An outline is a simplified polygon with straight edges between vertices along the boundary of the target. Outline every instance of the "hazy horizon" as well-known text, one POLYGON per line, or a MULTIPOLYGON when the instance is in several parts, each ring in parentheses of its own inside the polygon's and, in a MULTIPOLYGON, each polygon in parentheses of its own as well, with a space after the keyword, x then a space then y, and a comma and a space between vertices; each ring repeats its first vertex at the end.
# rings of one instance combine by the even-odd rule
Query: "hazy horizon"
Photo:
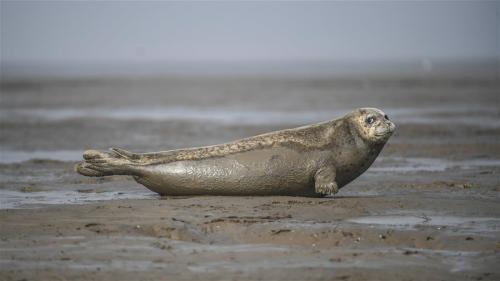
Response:
POLYGON ((222 2, 63 2, 41 1, 0 1, 0 58, 2 77, 19 76, 69 76, 176 74, 246 74, 250 73, 343 74, 379 71, 431 73, 445 64, 467 62, 493 64, 488 71, 497 68, 500 51, 500 3, 483 1, 473 2, 222 2))
POLYGON ((47 78, 111 78, 128 77, 132 78, 151 77, 183 77, 187 76, 214 77, 243 77, 247 76, 268 77, 280 77, 315 78, 328 77, 332 78, 373 77, 434 77, 439 78, 452 77, 498 79, 500 64, 500 60, 452 61, 407 60, 398 62, 394 61, 353 61, 301 62, 232 62, 228 63, 212 62, 176 62, 134 63, 129 62, 113 63, 86 63, 68 64, 63 63, 41 64, 9 64, 3 63, 1 73, 1 80, 9 80, 47 78))

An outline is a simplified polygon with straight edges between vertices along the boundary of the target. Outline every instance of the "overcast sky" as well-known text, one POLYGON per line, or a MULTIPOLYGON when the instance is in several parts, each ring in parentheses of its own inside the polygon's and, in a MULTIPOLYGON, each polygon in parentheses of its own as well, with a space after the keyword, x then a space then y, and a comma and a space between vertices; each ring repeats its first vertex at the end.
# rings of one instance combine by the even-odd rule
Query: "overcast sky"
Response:
POLYGON ((499 2, 472 1, 468 2, 295 2, 138 2, 53 2, 1 1, 1 60, 12 62, 134 62, 167 61, 208 61, 223 62, 246 61, 296 61, 442 59, 469 59, 498 57, 500 40, 499 2))

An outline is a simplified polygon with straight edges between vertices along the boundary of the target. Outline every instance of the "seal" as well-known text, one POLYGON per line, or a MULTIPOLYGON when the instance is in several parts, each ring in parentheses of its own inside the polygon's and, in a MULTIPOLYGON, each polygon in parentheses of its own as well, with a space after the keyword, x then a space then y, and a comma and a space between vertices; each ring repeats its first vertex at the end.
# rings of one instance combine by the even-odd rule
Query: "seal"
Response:
POLYGON ((137 182, 162 195, 267 195, 318 196, 333 195, 341 188, 365 172, 374 161, 394 131, 395 126, 384 112, 375 108, 359 108, 341 118, 311 125, 272 132, 218 145, 148 153, 134 153, 113 147, 109 153, 90 149, 83 154, 84 161, 76 164, 76 171, 83 175, 98 177, 114 175, 132 175, 137 182))

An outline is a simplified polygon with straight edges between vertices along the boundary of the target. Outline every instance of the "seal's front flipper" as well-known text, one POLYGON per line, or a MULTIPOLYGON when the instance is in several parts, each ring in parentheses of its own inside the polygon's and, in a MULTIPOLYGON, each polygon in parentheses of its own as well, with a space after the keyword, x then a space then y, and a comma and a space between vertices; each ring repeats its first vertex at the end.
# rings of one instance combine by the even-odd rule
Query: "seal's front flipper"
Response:
POLYGON ((332 195, 338 192, 338 186, 335 180, 336 174, 335 168, 333 167, 324 167, 319 169, 316 173, 314 177, 315 183, 315 192, 322 195, 332 195))

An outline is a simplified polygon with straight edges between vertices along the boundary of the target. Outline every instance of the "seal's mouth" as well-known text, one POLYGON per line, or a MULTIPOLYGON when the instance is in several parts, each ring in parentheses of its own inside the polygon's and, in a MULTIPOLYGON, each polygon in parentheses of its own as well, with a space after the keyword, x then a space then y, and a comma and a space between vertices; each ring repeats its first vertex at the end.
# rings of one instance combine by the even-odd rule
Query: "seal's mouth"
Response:
POLYGON ((393 133, 392 131, 387 131, 384 133, 375 134, 375 136, 380 138, 387 137, 391 136, 393 133))
POLYGON ((394 133, 395 129, 396 126, 391 122, 385 124, 388 125, 385 127, 383 131, 377 132, 376 131, 375 136, 380 138, 389 137, 394 133))

